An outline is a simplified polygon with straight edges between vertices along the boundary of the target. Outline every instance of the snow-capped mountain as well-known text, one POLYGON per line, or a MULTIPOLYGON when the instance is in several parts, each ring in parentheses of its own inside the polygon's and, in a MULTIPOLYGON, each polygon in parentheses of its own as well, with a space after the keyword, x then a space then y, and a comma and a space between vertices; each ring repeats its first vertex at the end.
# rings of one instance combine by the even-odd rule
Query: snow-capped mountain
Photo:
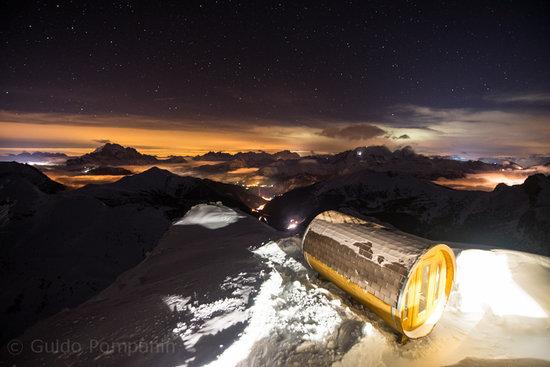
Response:
POLYGON ((222 163, 211 165, 204 165, 195 167, 194 170, 198 172, 207 173, 221 173, 240 168, 251 167, 263 167, 280 162, 290 162, 298 159, 301 157, 296 153, 285 150, 271 154, 263 151, 257 152, 239 152, 235 154, 231 154, 222 152, 209 152, 203 155, 197 156, 193 159, 200 161, 221 161, 222 163))
POLYGON ((442 157, 430 157, 415 153, 411 147, 406 147, 392 151, 384 146, 355 147, 355 149, 328 156, 310 156, 298 161, 284 162, 278 162, 267 167, 259 172, 272 176, 290 177, 300 173, 304 174, 326 176, 346 174, 367 168, 374 171, 408 173, 418 177, 433 179, 440 177, 452 178, 461 177, 468 173, 496 170, 500 168, 497 164, 490 164, 477 161, 460 161, 442 157))
POLYGON ((193 205, 204 202, 218 202, 247 211, 249 207, 256 207, 265 202, 240 187, 189 177, 181 177, 154 167, 140 174, 125 177, 117 182, 101 185, 89 185, 77 190, 64 190, 63 186, 51 180, 31 166, 14 163, 0 163, 0 241, 2 248, 0 255, 0 303, 4 312, 0 317, 2 341, 21 332, 27 326, 66 307, 74 307, 107 286, 123 271, 139 263, 155 245, 174 219, 180 217, 193 205))
POLYGON ((205 154, 196 156, 193 158, 194 160, 213 161, 227 161, 239 159, 246 161, 249 165, 269 163, 278 160, 283 160, 298 159, 301 157, 297 153, 286 150, 285 150, 271 154, 263 151, 256 152, 252 151, 248 152, 239 152, 235 154, 232 154, 224 152, 209 152, 205 154))
POLYGON ((266 177, 275 182, 274 194, 279 195, 292 189, 305 186, 328 179, 367 169, 372 171, 408 174, 418 177, 433 180, 441 177, 450 179, 455 178, 461 178, 470 173, 496 171, 504 167, 497 164, 491 164, 478 161, 461 161, 450 159, 446 157, 431 157, 415 153, 411 147, 406 147, 392 151, 384 146, 369 146, 367 147, 360 147, 333 155, 315 155, 292 160, 274 162, 259 169, 257 175, 266 177))
POLYGON ((534 166, 540 165, 542 166, 550 164, 550 156, 541 154, 534 154, 529 156, 509 157, 488 157, 480 158, 479 160, 484 162, 501 164, 507 166, 513 166, 527 168, 534 166))
POLYGON ((275 198, 266 205, 262 213, 267 217, 270 224, 281 229, 287 228, 291 220, 305 223, 320 211, 338 208, 348 208, 360 213, 375 217, 392 224, 405 231, 433 239, 481 243, 498 246, 529 248, 536 253, 550 254, 550 178, 541 174, 534 175, 528 178, 524 184, 509 187, 501 183, 493 192, 469 191, 457 191, 434 184, 430 181, 407 175, 366 170, 346 175, 294 190, 275 198))

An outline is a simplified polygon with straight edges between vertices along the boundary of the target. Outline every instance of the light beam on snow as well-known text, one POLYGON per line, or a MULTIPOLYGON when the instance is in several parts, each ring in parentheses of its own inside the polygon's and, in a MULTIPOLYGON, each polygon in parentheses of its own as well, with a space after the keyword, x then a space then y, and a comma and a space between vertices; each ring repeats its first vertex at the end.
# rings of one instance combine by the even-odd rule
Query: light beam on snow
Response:
MULTIPOLYGON (((275 269, 270 272, 269 277, 262 285, 253 305, 249 310, 250 317, 249 322, 242 335, 214 361, 207 366, 232 366, 248 357, 255 343, 275 332, 283 332, 287 334, 295 334, 297 340, 319 342, 325 339, 328 334, 332 333, 342 320, 337 311, 341 306, 340 301, 327 298, 323 290, 318 288, 307 289, 298 279, 291 282, 284 280, 280 273, 275 269)), ((265 259, 271 267, 275 265, 284 267, 296 274, 305 271, 304 267, 293 259, 287 256, 275 242, 270 242, 253 252, 265 259)))
POLYGON ((255 282, 254 277, 250 277, 247 273, 242 272, 234 277, 227 277, 220 286, 220 289, 230 292, 231 296, 217 299, 207 302, 200 303, 192 300, 191 296, 185 297, 177 295, 171 295, 163 297, 163 301, 172 311, 180 314, 185 317, 178 321, 173 333, 180 337, 186 349, 190 350, 195 347, 198 341, 205 336, 210 335, 215 335, 224 330, 239 323, 246 322, 249 318, 250 311, 246 308, 250 295, 253 290, 251 283, 255 282))
POLYGON ((248 325, 244 331, 242 336, 238 339, 212 362, 207 365, 209 367, 217 367, 234 366, 248 356, 254 344, 259 340, 267 336, 274 326, 272 321, 275 320, 275 310, 273 306, 271 298, 275 295, 280 292, 282 281, 281 275, 275 271, 272 271, 268 279, 262 285, 259 293, 255 299, 254 304, 250 309, 251 318, 248 325))
POLYGON ((514 315, 535 318, 546 318, 547 314, 539 304, 513 280, 506 254, 498 252, 478 250, 465 250, 457 257, 457 276, 456 280, 460 295, 460 308, 462 312, 483 312, 485 307, 489 307, 496 316, 514 315))

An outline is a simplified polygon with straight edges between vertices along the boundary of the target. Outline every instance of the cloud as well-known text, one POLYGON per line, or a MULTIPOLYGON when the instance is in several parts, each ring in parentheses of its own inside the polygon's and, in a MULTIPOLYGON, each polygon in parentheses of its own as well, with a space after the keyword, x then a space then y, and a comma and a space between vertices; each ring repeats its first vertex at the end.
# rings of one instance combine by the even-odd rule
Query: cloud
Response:
POLYGON ((527 104, 535 104, 550 105, 550 93, 531 93, 529 94, 512 94, 496 95, 492 95, 485 98, 488 100, 493 101, 499 103, 504 103, 527 104))
POLYGON ((376 126, 369 124, 358 124, 344 127, 328 127, 322 130, 319 135, 331 138, 340 138, 350 140, 365 140, 381 136, 386 134, 386 131, 376 126))
POLYGON ((264 126, 281 127, 302 127, 318 129, 335 122, 340 125, 350 124, 353 120, 323 119, 308 117, 303 117, 292 121, 283 119, 269 118, 243 119, 230 117, 222 118, 204 114, 199 117, 178 117, 154 116, 134 114, 108 114, 41 112, 23 112, 0 109, 0 123, 6 123, 52 125, 79 126, 86 127, 104 127, 127 128, 153 130, 206 131, 240 131, 245 132, 251 129, 264 126))
POLYGON ((391 127, 400 126, 405 134, 409 134, 421 145, 419 151, 423 153, 434 154, 441 153, 467 155, 471 157, 488 156, 496 156, 509 153, 515 155, 539 153, 550 152, 550 116, 545 110, 535 110, 494 108, 490 109, 470 108, 437 108, 413 105, 404 105, 394 109, 394 118, 391 127))
MULTIPOLYGON (((93 114, 73 114, 49 112, 23 112, 0 110, 0 123, 8 123, 27 124, 76 126, 87 127, 103 127, 126 128, 152 130, 173 130, 202 131, 215 129, 220 130, 244 130, 250 127, 241 123, 241 121, 228 119, 218 119, 205 117, 201 119, 185 118, 171 118, 155 117, 139 115, 93 114)), ((271 124, 270 121, 261 121, 256 125, 271 124)))
POLYGON ((418 152, 426 154, 466 155, 470 157, 550 153, 550 113, 544 109, 511 108, 495 104, 492 108, 439 108, 415 105, 401 105, 393 108, 391 116, 382 116, 370 123, 334 119, 308 118, 292 123, 260 118, 252 122, 229 118, 168 118, 137 115, 37 113, 25 113, 0 110, 0 148, 73 148, 94 147, 109 140, 123 145, 147 148, 150 154, 192 154, 213 149, 230 151, 262 149, 334 152, 345 150, 357 145, 357 141, 366 141, 370 144, 385 144, 392 146, 401 143, 411 144, 418 152))
POLYGON ((107 139, 96 139, 93 141, 101 144, 106 144, 111 143, 111 140, 107 139))

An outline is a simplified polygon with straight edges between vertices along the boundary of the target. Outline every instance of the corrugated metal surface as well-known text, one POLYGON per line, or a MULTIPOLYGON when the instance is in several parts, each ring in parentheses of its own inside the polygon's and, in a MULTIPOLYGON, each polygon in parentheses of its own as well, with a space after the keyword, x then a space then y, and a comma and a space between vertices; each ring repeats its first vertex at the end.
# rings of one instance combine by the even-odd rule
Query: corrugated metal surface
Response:
POLYGON ((303 240, 303 250, 347 278, 392 307, 397 308, 400 293, 404 283, 407 279, 410 270, 416 261, 433 243, 431 241, 402 232, 396 229, 370 222, 335 211, 330 211, 319 214, 310 224, 303 240))

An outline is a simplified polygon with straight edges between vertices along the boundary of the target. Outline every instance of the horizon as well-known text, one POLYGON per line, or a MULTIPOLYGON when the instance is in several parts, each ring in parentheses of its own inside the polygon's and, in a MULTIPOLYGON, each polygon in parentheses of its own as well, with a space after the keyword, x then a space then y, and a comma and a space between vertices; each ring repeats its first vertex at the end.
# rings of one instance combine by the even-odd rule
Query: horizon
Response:
POLYGON ((0 274, 0 360, 10 365, 123 366, 394 366, 545 365, 550 363, 550 117, 550 0, 464 1, 360 0, 295 2, 275 1, 55 1, 31 0, 0 2, 0 274))
POLYGON ((478 157, 550 154, 550 92, 549 3, 542 1, 516 1, 478 4, 348 3, 336 6, 320 3, 304 6, 276 3, 238 4, 222 3, 186 4, 108 4, 97 7, 94 3, 62 4, 36 3, 34 7, 15 5, 3 7, 2 58, 0 72, 0 146, 1 150, 35 150, 83 153, 100 141, 111 140, 158 155, 191 155, 209 151, 284 150, 331 153, 367 145, 387 145, 391 150, 408 144, 421 154, 478 157))
MULTIPOLYGON (((214 160, 195 159, 206 153, 228 153, 232 155, 249 152, 274 154, 281 151, 254 150, 234 152, 213 151, 205 152, 195 155, 184 155, 187 161, 174 163, 162 161, 171 156, 165 156, 150 154, 160 160, 153 163, 143 163, 127 161, 124 165, 114 161, 114 166, 125 168, 125 172, 99 173, 89 173, 91 167, 102 167, 113 170, 109 165, 92 163, 87 167, 80 167, 80 170, 68 170, 64 158, 47 158, 43 157, 31 158, 25 161, 16 154, 12 155, 0 155, 0 161, 10 161, 10 157, 20 163, 26 163, 37 167, 52 180, 59 182, 71 188, 78 188, 90 183, 104 183, 113 182, 128 174, 138 174, 154 167, 160 168, 181 176, 192 176, 202 178, 209 178, 216 181, 234 184, 250 188, 258 188, 269 184, 270 178, 256 176, 260 169, 265 163, 257 162, 251 164, 244 158, 244 166, 225 166, 225 159, 214 160), (200 166, 206 167, 211 164, 224 166, 211 172, 201 172, 200 166)), ((459 171, 458 176, 451 176, 442 172, 438 177, 433 177, 430 181, 438 185, 458 190, 471 190, 492 191, 501 183, 511 186, 522 184, 527 178, 536 174, 550 175, 548 164, 550 157, 541 155, 533 155, 526 157, 488 157, 472 158, 461 156, 427 155, 416 152, 409 146, 393 150, 384 145, 357 146, 350 150, 326 154, 313 152, 307 152, 299 155, 300 159, 335 155, 362 149, 375 148, 385 148, 392 154, 402 149, 411 149, 419 157, 424 157, 430 159, 436 158, 463 163, 470 162, 476 162, 485 164, 484 169, 477 169, 472 172, 459 171)), ((149 154, 133 147, 126 147, 114 142, 103 142, 101 145, 82 154, 66 155, 66 159, 77 159, 108 145, 115 145, 125 148, 133 148, 140 154, 149 154)), ((24 151, 28 154, 49 152, 30 152, 24 151)))
POLYGON ((271 154, 284 151, 288 151, 299 154, 302 157, 317 155, 333 155, 362 148, 377 147, 384 147, 388 149, 392 152, 406 148, 411 148, 415 153, 429 157, 439 157, 443 158, 464 160, 501 159, 547 157, 550 153, 533 153, 522 156, 497 155, 489 156, 479 156, 477 157, 465 155, 430 154, 419 151, 410 145, 405 145, 392 147, 387 145, 381 144, 358 145, 344 150, 330 152, 308 151, 301 151, 289 149, 248 149, 242 150, 238 149, 232 150, 217 150, 213 149, 198 151, 194 151, 190 153, 168 154, 164 151, 153 148, 129 146, 112 141, 104 141, 88 148, 81 148, 77 150, 73 148, 57 148, 53 147, 32 149, 26 148, 0 148, 0 157, 6 157, 26 153, 30 154, 37 153, 61 153, 71 157, 75 157, 90 153, 99 148, 109 144, 119 145, 125 148, 131 148, 135 149, 142 154, 152 155, 161 158, 166 158, 172 156, 196 157, 208 153, 227 153, 232 154, 252 152, 258 153, 263 152, 271 154))

